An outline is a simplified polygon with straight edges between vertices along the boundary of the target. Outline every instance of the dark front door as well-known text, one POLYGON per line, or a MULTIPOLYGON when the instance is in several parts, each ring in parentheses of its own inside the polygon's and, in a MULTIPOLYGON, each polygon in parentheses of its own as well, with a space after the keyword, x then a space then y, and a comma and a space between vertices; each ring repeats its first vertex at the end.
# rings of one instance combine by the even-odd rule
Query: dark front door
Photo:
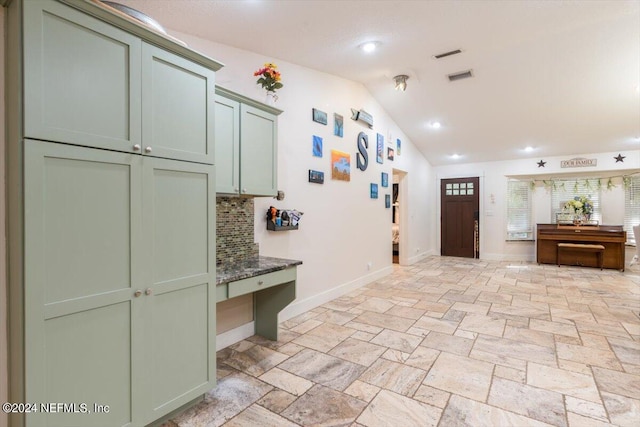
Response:
POLYGON ((441 255, 475 258, 479 257, 478 244, 479 195, 479 177, 466 178, 446 179, 441 180, 441 255))

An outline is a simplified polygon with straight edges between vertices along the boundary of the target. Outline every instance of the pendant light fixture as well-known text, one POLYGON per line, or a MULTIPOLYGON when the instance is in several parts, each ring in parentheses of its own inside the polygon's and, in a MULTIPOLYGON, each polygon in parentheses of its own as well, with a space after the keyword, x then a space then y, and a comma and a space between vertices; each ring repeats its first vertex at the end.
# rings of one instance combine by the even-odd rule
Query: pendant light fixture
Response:
POLYGON ((395 85, 395 89, 402 92, 406 91, 407 83, 407 81, 409 77, 408 75, 398 75, 393 78, 395 85))

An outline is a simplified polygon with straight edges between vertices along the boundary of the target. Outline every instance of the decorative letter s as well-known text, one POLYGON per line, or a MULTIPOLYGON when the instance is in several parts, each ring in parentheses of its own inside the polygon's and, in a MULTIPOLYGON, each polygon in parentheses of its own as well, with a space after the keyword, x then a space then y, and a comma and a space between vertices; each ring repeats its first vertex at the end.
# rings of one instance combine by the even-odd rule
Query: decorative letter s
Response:
POLYGON ((364 172, 367 169, 368 163, 368 155, 367 151, 368 145, 368 136, 363 132, 358 133, 357 143, 358 153, 356 153, 357 164, 357 168, 364 172))

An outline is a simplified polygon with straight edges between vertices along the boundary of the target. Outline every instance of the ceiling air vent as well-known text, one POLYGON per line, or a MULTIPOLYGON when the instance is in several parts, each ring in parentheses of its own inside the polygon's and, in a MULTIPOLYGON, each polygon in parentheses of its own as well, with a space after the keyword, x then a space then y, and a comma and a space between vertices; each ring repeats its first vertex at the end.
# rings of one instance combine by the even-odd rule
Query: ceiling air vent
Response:
POLYGON ((434 59, 440 59, 444 58, 448 56, 454 55, 462 53, 463 52, 459 49, 458 49, 447 52, 446 52, 439 54, 433 56, 434 59))
POLYGON ((455 81, 467 78, 473 77, 472 70, 468 70, 460 72, 459 72, 447 75, 449 81, 455 81))

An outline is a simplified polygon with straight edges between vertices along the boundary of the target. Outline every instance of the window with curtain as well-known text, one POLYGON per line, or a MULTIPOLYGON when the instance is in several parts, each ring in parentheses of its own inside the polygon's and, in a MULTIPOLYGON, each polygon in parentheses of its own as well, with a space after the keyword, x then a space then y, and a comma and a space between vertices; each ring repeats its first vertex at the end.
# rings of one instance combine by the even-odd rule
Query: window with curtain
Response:
POLYGON ((584 196, 591 200, 593 204, 593 212, 590 218, 602 224, 602 218, 600 204, 600 198, 601 184, 599 179, 574 178, 572 179, 553 180, 553 184, 551 187, 551 214, 552 222, 556 223, 556 214, 561 213, 566 202, 573 199, 577 196, 584 196))
POLYGON ((632 227, 640 224, 640 175, 638 175, 629 177, 625 190, 625 202, 624 225, 624 229, 627 233, 627 243, 633 245, 637 245, 632 227))
POLYGON ((530 182, 514 180, 509 180, 507 192, 507 240, 533 240, 533 231, 530 182))

